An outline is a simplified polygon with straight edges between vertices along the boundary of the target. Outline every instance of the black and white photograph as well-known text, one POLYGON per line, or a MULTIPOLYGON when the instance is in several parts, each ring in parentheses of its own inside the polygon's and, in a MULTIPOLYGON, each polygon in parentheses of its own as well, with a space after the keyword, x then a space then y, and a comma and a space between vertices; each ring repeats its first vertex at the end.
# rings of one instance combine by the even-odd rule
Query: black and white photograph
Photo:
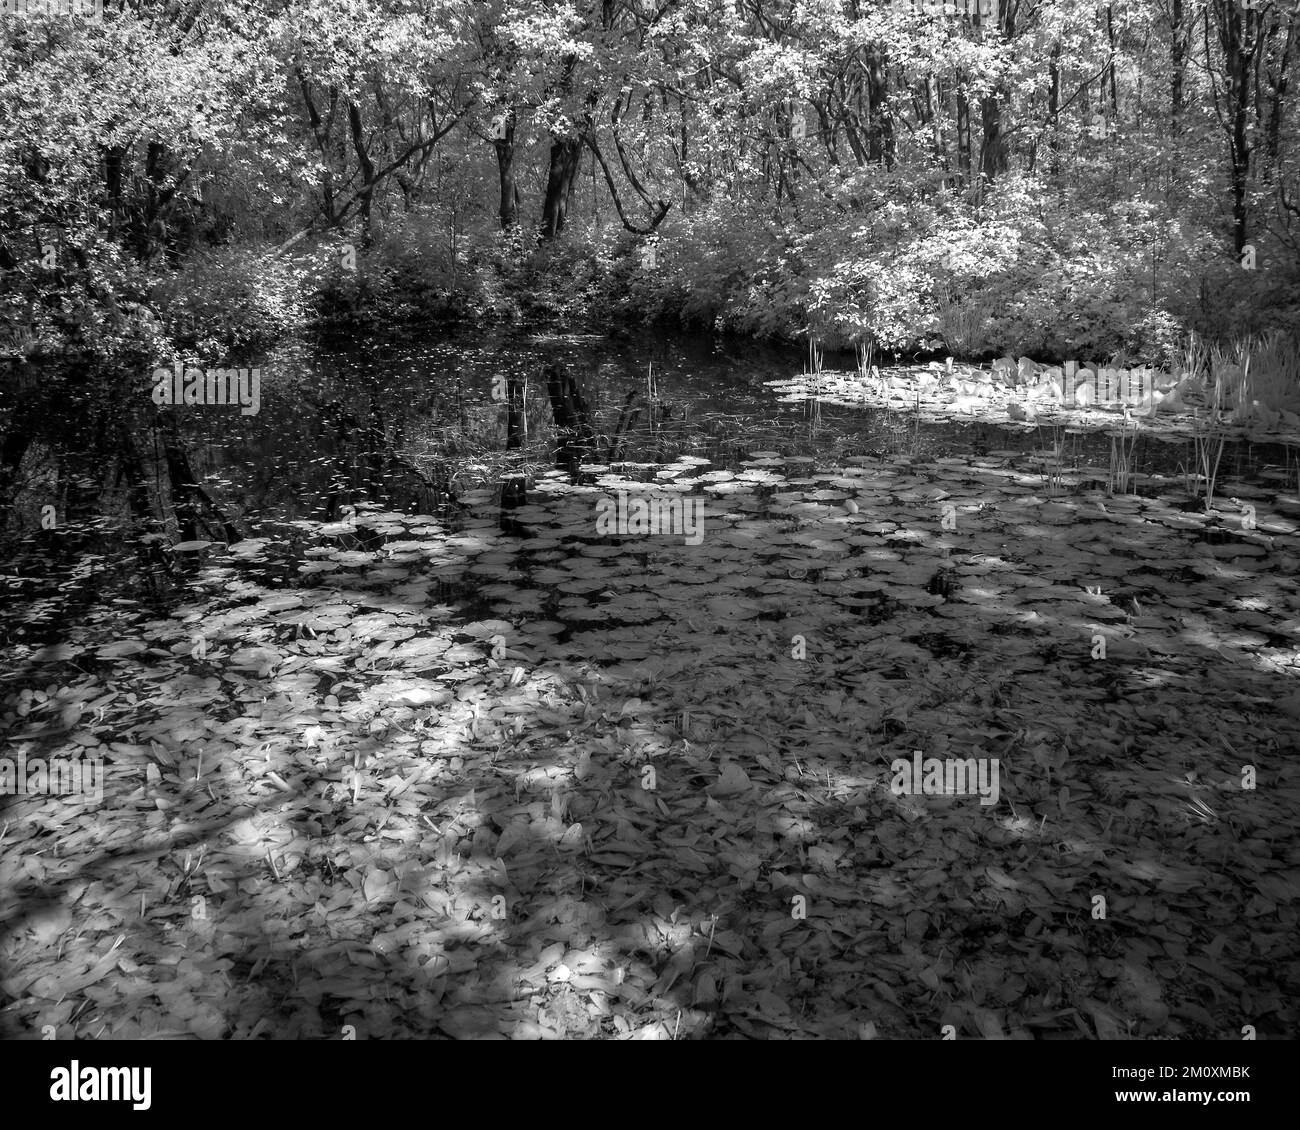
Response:
POLYGON ((54 1046, 133 1042, 662 1041, 1011 1042, 1154 1047, 1150 1068, 1115 1068, 1095 1089, 1108 1106, 1239 1108, 1252 1100, 1248 1069, 1200 1067, 1194 1048, 1295 1040, 1300 1003, 1300 2, 1270 0, 0 0, 0 1040, 43 1041, 61 1065, 37 1090, 51 1101, 149 1107, 147 1077, 54 1046))

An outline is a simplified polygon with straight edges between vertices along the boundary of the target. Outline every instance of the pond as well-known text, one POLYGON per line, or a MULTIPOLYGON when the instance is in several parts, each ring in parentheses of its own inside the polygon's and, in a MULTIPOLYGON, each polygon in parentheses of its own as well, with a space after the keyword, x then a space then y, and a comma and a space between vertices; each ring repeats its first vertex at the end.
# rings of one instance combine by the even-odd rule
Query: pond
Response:
MULTIPOLYGON (((46 369, 11 385, 3 415, 9 512, 0 721, 14 750, 96 767, 89 796, 4 796, 13 886, 25 906, 74 905, 66 950, 39 914, 0 923, 15 987, 9 1023, 29 1032, 52 1016, 78 1034, 159 1032, 178 1015, 174 985, 220 986, 185 1004, 185 1030, 317 1036, 363 1020, 369 1035, 496 1030, 485 994, 560 959, 582 976, 654 988, 671 946, 710 955, 727 1002, 715 1024, 746 1029, 745 970, 868 1003, 883 1031, 919 1037, 916 1014, 886 982, 917 983, 914 947, 949 950, 941 925, 956 911, 1021 937, 1028 898, 1062 939, 1093 889, 1138 891, 1114 904, 1177 957, 1216 931, 1226 954, 1247 954, 1265 1015, 1286 991, 1295 931, 1260 893, 1281 902, 1297 790, 1287 777, 1300 726, 1300 543, 1294 462, 1284 448, 1228 444, 1212 508, 1190 504, 1187 444, 1139 441, 1118 492, 1111 436, 785 398, 798 353, 703 339, 428 339, 408 333, 285 348, 263 359, 259 413, 218 406, 151 413, 146 372, 127 404, 107 376, 46 369), (576 371, 590 409, 591 457, 575 476, 552 467, 549 405, 535 378, 544 363, 576 371), (99 967, 105 932, 130 938, 132 969, 177 966, 142 1013, 136 983, 90 985, 87 1018, 57 969, 99 967), (980 764, 980 798, 891 784, 896 764, 980 764), (528 376, 527 435, 506 449, 507 407, 491 397, 497 377, 528 376), (1208 923, 1201 890, 1235 900, 1208 923), (1153 873, 1186 899, 1147 899, 1153 873)), ((973 980, 1018 1001, 1027 990, 996 950, 958 955, 973 980)), ((1206 1001, 1178 1012, 1178 1032, 1201 1036, 1231 1028, 1206 1001)), ((1173 958, 1155 968, 1171 1000, 1187 975, 1173 958)), ((696 1003, 717 997, 708 965, 687 988, 696 1003)), ((833 1013, 813 1030, 843 1037, 851 1020, 833 1013)))
MULTIPOLYGON (((229 361, 256 368, 261 388, 255 414, 228 406, 164 407, 155 420, 145 392, 121 393, 122 381, 50 365, 9 374, 0 403, 0 491, 6 516, 0 560, 6 561, 5 630, 31 640, 56 638, 72 609, 142 603, 157 612, 176 601, 225 550, 221 543, 243 543, 230 559, 268 584, 326 574, 320 551, 381 553, 399 534, 401 518, 363 522, 360 531, 321 528, 368 514, 406 515, 431 537, 492 523, 500 484, 518 473, 535 485, 553 463, 554 429, 541 371, 551 363, 574 371, 586 393, 594 434, 584 481, 646 480, 684 457, 718 475, 755 465, 750 453, 763 451, 769 477, 774 457, 806 457, 822 476, 792 476, 788 488, 816 495, 851 461, 901 459, 940 486, 974 461, 1011 468, 1050 494, 1073 495, 1106 485, 1112 444, 1099 426, 1072 430, 913 413, 897 398, 892 410, 795 392, 783 384, 808 369, 808 357, 795 348, 706 336, 545 336, 514 333, 439 335, 403 330, 288 344, 260 357, 229 361), (524 381, 523 442, 507 451, 507 411, 500 392, 512 380, 524 381)), ((1296 468, 1289 447, 1230 441, 1223 449, 1218 496, 1270 504, 1282 516, 1293 514, 1296 468)), ((1198 460, 1192 443, 1148 439, 1129 456, 1129 492, 1187 505, 1198 460)), ((827 371, 853 369, 851 356, 826 356, 827 371)), ((453 585, 443 590, 458 599, 477 590, 453 585)))

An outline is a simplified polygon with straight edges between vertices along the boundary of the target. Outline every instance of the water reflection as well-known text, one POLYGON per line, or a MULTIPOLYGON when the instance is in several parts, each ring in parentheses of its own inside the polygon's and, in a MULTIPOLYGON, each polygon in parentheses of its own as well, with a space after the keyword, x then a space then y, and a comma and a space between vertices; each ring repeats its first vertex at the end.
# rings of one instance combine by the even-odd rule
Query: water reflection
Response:
MULTIPOLYGON (((127 372, 92 372, 55 364, 11 368, 0 386, 0 545, 5 633, 53 639, 82 608, 111 601, 169 606, 199 575, 208 543, 239 543, 265 584, 302 580, 305 556, 325 538, 332 549, 369 555, 395 538, 446 536, 482 519, 483 491, 503 491, 509 508, 528 504, 526 486, 555 465, 556 428, 542 373, 550 365, 575 376, 591 423, 584 482, 613 473, 644 480, 683 457, 731 470, 757 449, 834 461, 910 450, 920 461, 1039 447, 1044 436, 982 423, 925 423, 871 408, 824 405, 815 414, 782 400, 766 383, 799 373, 808 361, 801 349, 701 336, 595 336, 441 335, 406 330, 292 343, 262 355, 184 361, 261 372, 260 405, 254 416, 220 403, 159 407, 151 394, 155 369, 182 359, 155 359, 127 372), (401 523, 354 519, 387 512, 403 517, 401 523), (514 424, 503 390, 516 398, 514 424)), ((1224 478, 1247 476, 1287 454, 1238 443, 1225 453, 1224 478)), ((1139 458, 1146 467, 1175 471, 1182 449, 1154 443, 1139 458)), ((1106 439, 1099 435, 1078 440, 1081 459, 1106 465, 1106 439)), ((500 527, 526 538, 536 532, 515 516, 500 527)), ((827 355, 826 369, 852 369, 853 357, 827 355)))

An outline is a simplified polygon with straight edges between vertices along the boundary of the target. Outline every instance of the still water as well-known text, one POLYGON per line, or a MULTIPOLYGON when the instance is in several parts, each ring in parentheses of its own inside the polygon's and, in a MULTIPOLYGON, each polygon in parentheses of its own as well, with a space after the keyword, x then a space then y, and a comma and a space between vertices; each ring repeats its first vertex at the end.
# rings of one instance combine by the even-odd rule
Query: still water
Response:
MULTIPOLYGON (((150 394, 153 366, 136 373, 85 373, 62 365, 34 366, 0 375, 0 571, 4 578, 0 629, 29 641, 52 638, 90 607, 141 601, 157 609, 183 597, 209 545, 247 542, 272 582, 291 583, 303 574, 303 555, 322 525, 377 511, 423 516, 447 533, 475 520, 465 502, 482 506, 512 474, 534 481, 553 463, 551 414, 540 372, 547 363, 565 366, 582 381, 596 436, 592 462, 642 480, 682 456, 725 472, 759 451, 810 457, 821 465, 872 457, 932 461, 1024 452, 1027 469, 1046 438, 1041 429, 1000 427, 986 422, 925 422, 877 408, 791 403, 768 385, 803 372, 808 357, 800 349, 704 336, 523 336, 508 333, 449 336, 405 329, 287 344, 260 356, 223 359, 223 364, 256 367, 261 382, 256 414, 225 406, 156 407, 150 394), (507 379, 524 381, 526 437, 519 450, 506 451, 506 408, 494 395, 507 379)), ((1241 489, 1276 493, 1296 477, 1286 450, 1241 444, 1225 448, 1221 475, 1241 489)), ((1169 477, 1145 488, 1152 493, 1172 489, 1178 468, 1192 462, 1184 446, 1154 443, 1138 448, 1137 470, 1169 477)), ((1109 441, 1099 435, 1074 437, 1073 463, 1104 478, 1109 441)), ((354 548, 373 552, 385 539, 371 525, 354 548)), ((827 369, 851 369, 852 357, 826 355, 827 369)))

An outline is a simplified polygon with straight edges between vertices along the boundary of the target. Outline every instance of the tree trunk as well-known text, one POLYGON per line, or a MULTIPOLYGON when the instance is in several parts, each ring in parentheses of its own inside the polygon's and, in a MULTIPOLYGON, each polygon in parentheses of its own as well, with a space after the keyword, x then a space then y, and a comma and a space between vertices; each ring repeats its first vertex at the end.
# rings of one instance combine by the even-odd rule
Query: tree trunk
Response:
POLYGON ((562 233, 566 225, 569 207, 578 169, 581 146, 581 138, 574 136, 553 137, 550 156, 550 163, 540 236, 546 241, 553 240, 562 233))
POLYGON ((1054 43, 1050 55, 1049 72, 1050 78, 1048 120, 1048 144, 1050 153, 1049 174, 1054 178, 1059 176, 1060 166, 1059 110, 1060 106, 1060 61, 1061 49, 1059 41, 1054 43))
POLYGON ((1185 79, 1187 60, 1190 50, 1190 21, 1185 21, 1183 0, 1171 0, 1170 22, 1171 30, 1171 66, 1170 115, 1172 136, 1177 139, 1181 132, 1185 100, 1185 79))
POLYGON ((957 92, 957 132, 958 166, 963 182, 969 182, 971 171, 971 148, 970 103, 963 89, 957 92))
POLYGON ((931 73, 925 80, 925 111, 927 123, 930 127, 932 147, 935 157, 943 162, 946 171, 949 167, 949 161, 943 137, 942 122, 942 96, 939 77, 931 73))
POLYGON ((362 186, 358 193, 360 205, 362 244, 363 248, 369 248, 372 240, 372 209, 374 188, 377 180, 375 167, 366 147, 360 109, 356 102, 349 100, 348 105, 348 116, 354 150, 357 156, 362 178, 362 186))
POLYGON ((889 87, 887 64, 882 50, 873 50, 870 55, 867 72, 868 78, 868 125, 869 153, 872 161, 883 161, 887 169, 893 167, 895 155, 895 147, 892 114, 888 105, 889 87))
POLYGON ((508 230, 518 222, 519 191, 516 184, 514 168, 514 138, 516 119, 512 109, 505 117, 503 135, 494 140, 494 145, 498 168, 499 186, 499 217, 502 230, 508 230))
POLYGON ((981 99, 981 109, 983 140, 981 151, 981 173, 990 180, 1007 171, 1008 161, 1005 139, 1001 127, 1001 97, 996 93, 981 99))
MULTIPOLYGON (((1266 51, 1265 58, 1275 60, 1275 68, 1270 66, 1265 90, 1271 89, 1271 96, 1266 97, 1267 115, 1264 134, 1266 161, 1263 175, 1270 184, 1274 181, 1282 153, 1280 142, 1281 128, 1289 88, 1289 63, 1296 42, 1297 23, 1294 17, 1287 23, 1285 43, 1279 51, 1277 47, 1278 24, 1270 26, 1269 37, 1270 49, 1266 51)), ((1265 108, 1261 107, 1258 113, 1262 118, 1265 114, 1265 108)), ((1257 86, 1257 98, 1261 94, 1257 86)))
POLYGON ((1219 36, 1224 55, 1225 110, 1224 123, 1229 137, 1230 183, 1233 206, 1233 236, 1235 253, 1239 258, 1247 241, 1247 194, 1250 158, 1252 149, 1248 131, 1251 98, 1249 82, 1259 41, 1258 26, 1259 14, 1251 10, 1240 10, 1228 0, 1223 0, 1216 8, 1219 36), (1247 41, 1243 26, 1244 21, 1253 23, 1256 34, 1247 41))

